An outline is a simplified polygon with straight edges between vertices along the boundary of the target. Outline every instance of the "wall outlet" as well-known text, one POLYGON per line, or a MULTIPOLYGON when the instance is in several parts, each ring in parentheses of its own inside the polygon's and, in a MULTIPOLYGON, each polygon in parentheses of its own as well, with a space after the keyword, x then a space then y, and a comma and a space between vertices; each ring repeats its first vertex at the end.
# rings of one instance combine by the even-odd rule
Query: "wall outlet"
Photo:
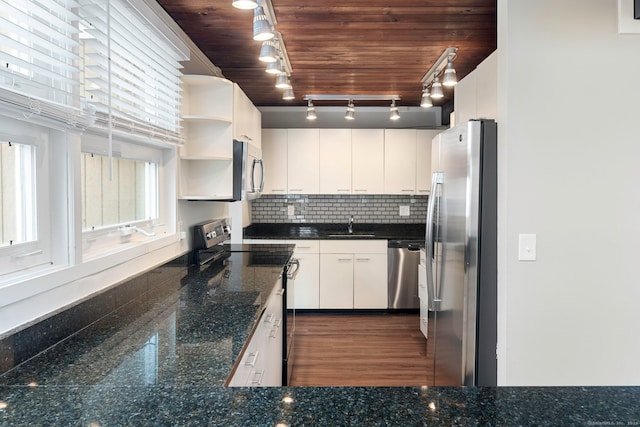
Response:
POLYGON ((410 207, 408 206, 399 206, 399 215, 402 216, 410 216, 410 207))
POLYGON ((287 215, 290 216, 294 216, 295 214, 295 209, 294 205, 288 205, 287 208, 287 215))

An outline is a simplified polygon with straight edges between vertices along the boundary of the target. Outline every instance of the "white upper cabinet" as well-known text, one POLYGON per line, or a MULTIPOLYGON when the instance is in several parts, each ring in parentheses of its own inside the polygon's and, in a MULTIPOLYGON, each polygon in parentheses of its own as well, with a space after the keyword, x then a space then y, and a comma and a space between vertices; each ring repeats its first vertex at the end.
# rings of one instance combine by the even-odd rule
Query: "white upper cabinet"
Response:
POLYGON ((253 104, 250 100, 237 84, 234 84, 233 122, 233 137, 237 140, 246 142, 258 148, 261 148, 261 113, 253 104))
POLYGON ((319 129, 320 183, 320 194, 351 194, 352 182, 351 184, 352 172, 352 153, 351 149, 352 141, 352 133, 351 129, 319 129))
POLYGON ((287 155, 287 148, 288 134, 287 129, 262 129, 262 156, 265 169, 265 184, 263 194, 287 194, 287 170, 288 166, 287 155))
POLYGON ((384 194, 384 131, 381 129, 353 129, 351 135, 351 146, 352 154, 351 158, 352 194, 384 194))
POLYGON ((265 164, 265 194, 380 194, 427 195, 430 189, 432 140, 442 130, 390 129, 264 129, 262 133, 262 147, 265 164))
POLYGON ((387 194, 401 194, 408 195, 415 194, 416 190, 416 163, 417 131, 414 129, 385 129, 384 183, 384 192, 387 194))
POLYGON ((417 130, 417 142, 416 157, 417 161, 416 168, 416 193, 419 195, 424 195, 429 194, 431 179, 431 162, 432 142, 433 138, 441 132, 441 130, 417 130))
POLYGON ((319 129, 288 129, 287 147, 288 171, 288 194, 319 194, 319 129))
POLYGON ((191 200, 227 200, 232 197, 233 173, 232 165, 233 149, 233 107, 234 85, 231 81, 217 77, 192 75, 194 76, 183 76, 183 98, 182 117, 184 125, 185 144, 180 149, 180 198, 191 200))

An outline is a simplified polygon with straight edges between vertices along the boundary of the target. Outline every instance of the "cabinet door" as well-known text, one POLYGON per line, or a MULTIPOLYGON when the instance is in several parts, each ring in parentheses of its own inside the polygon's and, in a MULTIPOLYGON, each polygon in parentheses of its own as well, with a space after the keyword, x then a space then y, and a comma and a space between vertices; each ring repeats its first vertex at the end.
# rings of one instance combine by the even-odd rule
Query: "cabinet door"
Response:
POLYGON ((351 194, 351 129, 320 129, 319 133, 320 147, 319 145, 320 161, 320 194, 351 194))
POLYGON ((416 175, 416 129, 387 129, 385 132, 385 163, 384 170, 385 194, 401 194, 410 195, 415 193, 416 175))
POLYGON ((287 157, 288 161, 288 194, 319 194, 319 129, 288 129, 287 157))
POLYGON ((381 129, 353 129, 351 144, 352 154, 351 159, 352 165, 351 169, 352 173, 352 194, 380 194, 384 193, 384 131, 381 129))
POLYGON ((353 254, 320 254, 320 309, 353 309, 353 254))
POLYGON ((294 285, 294 301, 286 300, 289 306, 293 305, 297 309, 316 309, 320 308, 320 296, 319 279, 320 273, 319 269, 320 262, 318 253, 306 253, 296 250, 294 253, 294 258, 298 259, 300 264, 300 270, 296 277, 294 285))
MULTIPOLYGON (((258 379, 261 380, 259 384, 247 384, 249 385, 272 386, 282 386, 283 333, 283 310, 282 297, 280 293, 282 291, 281 280, 279 280, 279 284, 274 288, 262 318, 266 331, 263 343, 265 356, 266 356, 264 372, 258 379)), ((253 382, 257 379, 253 377, 253 382)))
POLYGON ((262 132, 262 155, 265 168, 265 181, 264 194, 286 194, 287 190, 287 129, 264 129, 262 132))
POLYGON ((247 142, 260 149, 261 131, 261 114, 238 85, 234 83, 233 116, 233 135, 234 139, 247 142))
POLYGON ((387 254, 354 254, 354 309, 376 309, 387 308, 388 303, 387 286, 387 254))
POLYGON ((417 147, 416 151, 417 155, 416 174, 416 193, 419 195, 424 195, 429 194, 431 181, 431 163, 432 141, 437 134, 441 132, 440 130, 417 130, 417 147))

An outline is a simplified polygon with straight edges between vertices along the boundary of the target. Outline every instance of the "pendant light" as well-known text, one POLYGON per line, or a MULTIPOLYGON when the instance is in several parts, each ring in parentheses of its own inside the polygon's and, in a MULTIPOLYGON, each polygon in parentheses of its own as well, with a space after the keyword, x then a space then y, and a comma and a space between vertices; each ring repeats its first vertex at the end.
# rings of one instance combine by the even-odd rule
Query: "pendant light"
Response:
POLYGON ((308 119, 306 120, 315 120, 317 119, 317 115, 316 114, 315 109, 311 100, 308 100, 307 114, 306 118, 308 119))
POLYGON ((350 120, 354 120, 355 118, 355 108, 352 100, 350 100, 348 104, 345 116, 345 119, 350 120))
POLYGON ((282 100, 291 100, 295 99, 294 93, 292 88, 285 88, 283 92, 282 100))
POLYGON ((445 69, 443 77, 442 85, 449 87, 455 86, 457 83, 457 75, 452 63, 451 60, 449 60, 445 69))
POLYGON ((436 77, 435 75, 431 89, 431 98, 434 99, 440 99, 444 97, 444 95, 442 85, 437 75, 436 77))
POLYGON ((400 115, 397 107, 395 104, 395 100, 392 100, 392 102, 390 108, 390 120, 391 120, 395 121, 400 119, 400 115))
POLYGON ((428 108, 433 106, 432 100, 431 99, 430 92, 428 87, 424 87, 421 100, 420 106, 424 108, 428 108))
POLYGON ((275 46, 274 41, 268 40, 263 42, 260 50, 259 59, 260 61, 270 63, 274 63, 278 61, 279 55, 275 46))
POLYGON ((277 75, 281 74, 285 74, 284 68, 283 66, 283 62, 281 58, 278 58, 278 60, 274 62, 270 62, 268 63, 265 71, 270 74, 277 75))
POLYGON ((258 3, 257 0, 233 0, 232 2, 232 6, 237 8, 240 9, 254 9, 258 7, 258 3))
POLYGON ((275 87, 282 89, 292 88, 291 84, 287 75, 285 74, 281 74, 276 77, 276 82, 275 87))
POLYGON ((267 17, 262 6, 260 6, 254 9, 253 28, 253 39, 257 41, 264 41, 272 39, 275 35, 272 26, 267 17))

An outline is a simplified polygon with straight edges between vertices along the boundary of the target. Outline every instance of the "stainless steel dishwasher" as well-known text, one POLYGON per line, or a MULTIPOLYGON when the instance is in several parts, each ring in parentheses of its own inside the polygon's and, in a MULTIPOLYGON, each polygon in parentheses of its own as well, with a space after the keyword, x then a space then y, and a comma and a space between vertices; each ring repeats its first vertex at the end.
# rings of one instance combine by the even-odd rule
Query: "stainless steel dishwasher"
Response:
POLYGON ((388 309, 419 309, 418 284, 418 269, 420 254, 420 247, 425 244, 423 241, 411 240, 388 240, 388 309))

